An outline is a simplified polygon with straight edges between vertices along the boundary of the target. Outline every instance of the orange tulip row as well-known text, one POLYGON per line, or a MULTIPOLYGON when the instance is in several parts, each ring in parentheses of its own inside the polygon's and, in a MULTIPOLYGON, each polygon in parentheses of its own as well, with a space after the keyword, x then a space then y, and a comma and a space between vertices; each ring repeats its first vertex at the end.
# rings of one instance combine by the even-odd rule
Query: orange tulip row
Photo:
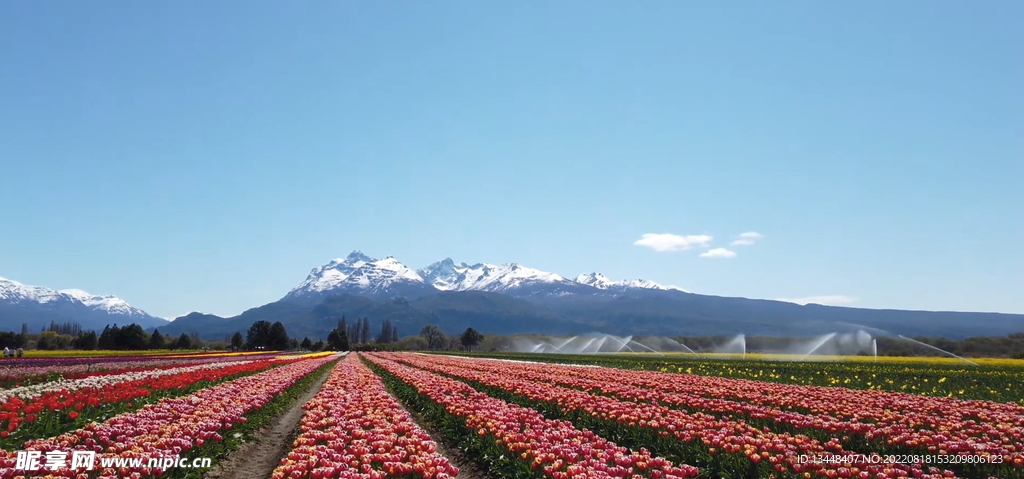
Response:
POLYGON ((320 392, 303 406, 306 411, 300 423, 300 434, 294 442, 292 449, 273 472, 272 479, 327 478, 354 478, 377 479, 401 477, 413 477, 427 479, 451 479, 460 471, 437 451, 437 444, 414 422, 410 416, 386 390, 383 382, 364 365, 355 354, 351 354, 334 368, 320 392))
POLYGON ((368 359, 443 407, 448 413, 460 418, 481 437, 490 437, 509 452, 511 457, 518 457, 532 469, 554 479, 587 478, 633 478, 670 479, 696 477, 699 471, 695 466, 677 465, 661 457, 654 457, 644 449, 632 452, 587 430, 579 430, 567 421, 549 420, 535 410, 508 403, 479 392, 462 382, 453 380, 419 369, 412 368, 388 359, 395 355, 368 355, 368 359))
MULTIPOLYGON (((743 454, 752 462, 768 461, 777 473, 792 477, 854 477, 866 479, 920 478, 935 479, 957 476, 950 471, 943 471, 920 464, 876 463, 859 454, 844 450, 837 439, 824 443, 800 434, 776 433, 754 427, 741 420, 727 419, 701 412, 693 413, 660 405, 653 401, 633 402, 585 392, 586 382, 570 387, 558 386, 524 373, 524 364, 504 361, 486 361, 486 366, 467 367, 474 360, 430 355, 388 355, 392 359, 399 360, 412 366, 470 380, 517 394, 534 401, 555 402, 561 410, 581 412, 604 420, 655 430, 663 436, 670 436, 686 443, 699 444, 712 453, 743 454), (847 461, 823 462, 805 461, 804 457, 837 457, 848 457, 847 461)), ((563 375, 558 382, 576 382, 576 376, 587 374, 587 368, 573 368, 559 372, 563 375)), ((635 394, 639 398, 645 392, 638 389, 635 394)), ((612 372, 603 368, 591 372, 612 372)))

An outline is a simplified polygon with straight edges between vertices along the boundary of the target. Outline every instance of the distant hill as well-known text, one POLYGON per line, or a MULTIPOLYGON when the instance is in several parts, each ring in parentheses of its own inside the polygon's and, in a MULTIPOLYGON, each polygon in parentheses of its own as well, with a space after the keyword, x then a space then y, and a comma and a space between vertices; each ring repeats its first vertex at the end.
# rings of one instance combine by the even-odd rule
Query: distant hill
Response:
POLYGON ((1003 335, 1024 331, 1024 314, 882 310, 815 305, 800 305, 787 302, 694 294, 674 286, 665 286, 641 279, 614 281, 597 272, 582 274, 572 279, 515 263, 500 265, 456 262, 448 257, 416 271, 392 257, 377 259, 356 251, 311 270, 306 279, 278 300, 227 318, 193 312, 168 323, 131 307, 115 297, 100 297, 74 290, 61 292, 0 281, 0 330, 17 330, 23 320, 37 326, 52 321, 77 321, 87 328, 101 329, 105 324, 135 322, 171 335, 194 332, 207 339, 225 339, 236 332, 245 332, 256 320, 281 321, 294 338, 324 339, 342 315, 353 321, 362 317, 369 318, 375 335, 384 320, 390 320, 402 335, 416 334, 424 325, 435 324, 453 335, 470 326, 486 334, 532 334, 601 333, 620 335, 664 335, 695 336, 725 334, 813 336, 851 327, 873 328, 907 336, 922 335, 955 339, 981 335, 1003 335))
POLYGON ((124 324, 135 323, 145 327, 155 327, 169 324, 166 320, 152 316, 140 309, 131 306, 123 300, 114 296, 102 296, 75 289, 59 291, 39 286, 25 285, 16 281, 0 278, 0 331, 20 331, 22 324, 27 324, 31 331, 36 332, 53 322, 76 322, 86 329, 102 330, 107 324, 124 324))

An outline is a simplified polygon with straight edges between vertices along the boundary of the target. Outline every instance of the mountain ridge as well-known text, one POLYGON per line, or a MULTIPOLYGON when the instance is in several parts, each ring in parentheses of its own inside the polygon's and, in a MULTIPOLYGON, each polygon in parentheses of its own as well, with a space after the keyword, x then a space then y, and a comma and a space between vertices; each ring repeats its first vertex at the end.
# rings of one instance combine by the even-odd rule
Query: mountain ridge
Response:
POLYGON ((162 326, 169 323, 166 319, 155 317, 138 308, 132 306, 122 299, 111 295, 97 295, 78 289, 55 290, 40 286, 26 285, 10 279, 0 278, 0 325, 7 324, 10 329, 20 328, 22 322, 34 330, 47 326, 52 322, 77 322, 85 329, 101 329, 108 324, 128 324, 133 322, 144 327, 162 326))

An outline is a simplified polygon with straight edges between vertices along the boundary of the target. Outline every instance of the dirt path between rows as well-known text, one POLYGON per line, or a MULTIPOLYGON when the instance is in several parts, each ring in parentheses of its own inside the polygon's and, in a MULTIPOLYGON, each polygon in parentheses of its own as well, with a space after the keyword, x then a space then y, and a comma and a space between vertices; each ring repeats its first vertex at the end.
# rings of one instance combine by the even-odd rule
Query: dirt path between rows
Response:
POLYGON ((317 394, 330 375, 328 371, 302 395, 295 400, 290 408, 271 423, 262 428, 254 434, 254 440, 244 443, 204 475, 204 479, 261 479, 270 478, 273 471, 279 464, 279 460, 291 450, 296 430, 304 412, 302 406, 317 394))
POLYGON ((458 468, 459 472, 457 479, 493 479, 492 475, 473 461, 461 450, 451 444, 448 444, 443 435, 439 434, 433 429, 427 426, 421 415, 415 411, 409 409, 400 403, 400 405, 413 419, 419 427, 425 431, 438 446, 437 451, 439 453, 449 460, 449 463, 458 468))

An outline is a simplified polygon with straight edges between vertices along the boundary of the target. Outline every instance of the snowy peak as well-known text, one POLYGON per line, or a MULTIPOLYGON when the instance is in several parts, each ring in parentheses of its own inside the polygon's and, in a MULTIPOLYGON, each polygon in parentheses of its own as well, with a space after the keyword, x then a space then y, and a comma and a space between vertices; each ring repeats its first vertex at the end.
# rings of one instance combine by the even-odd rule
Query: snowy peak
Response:
POLYGON ((582 274, 578 275, 575 279, 576 282, 582 284, 595 287, 601 289, 607 289, 617 285, 617 283, 611 280, 602 274, 601 273, 591 272, 593 273, 582 274))
POLYGON ((637 279, 621 281, 613 281, 602 274, 597 272, 578 275, 575 279, 576 282, 582 284, 605 290, 643 289, 662 290, 673 290, 689 292, 680 288, 673 286, 663 286, 655 282, 642 279, 637 279))
POLYGON ((426 286, 426 282, 417 272, 390 256, 383 259, 374 259, 358 251, 353 251, 347 257, 333 260, 325 265, 312 270, 305 280, 285 296, 293 298, 309 296, 318 296, 333 292, 385 293, 394 286, 407 285, 426 286))
POLYGON ((70 289, 58 291, 43 287, 27 285, 11 280, 0 278, 0 301, 12 304, 23 304, 36 303, 46 305, 57 305, 84 306, 94 311, 117 315, 134 316, 149 316, 146 312, 131 306, 123 300, 114 296, 99 296, 77 289, 70 289))
POLYGON ((54 290, 42 287, 26 285, 16 281, 0 278, 0 300, 13 303, 24 302, 48 303, 56 301, 66 300, 69 298, 54 290))
POLYGON ((665 287, 653 282, 640 279, 616 282, 599 273, 582 274, 571 280, 557 274, 513 263, 496 264, 457 262, 449 257, 415 271, 390 256, 383 259, 372 258, 359 251, 354 251, 347 256, 313 269, 304 281, 288 293, 285 298, 306 301, 317 300, 329 294, 342 293, 394 296, 430 294, 439 291, 480 291, 509 294, 519 297, 582 294, 594 294, 603 291, 615 294, 632 289, 666 290, 679 288, 665 287))
POLYGON ((465 291, 470 290, 477 291, 502 292, 531 285, 568 283, 566 279, 556 274, 522 266, 516 263, 510 263, 499 265, 480 263, 469 265, 465 263, 455 263, 450 257, 419 270, 419 274, 430 284, 441 291, 465 291))
POLYGON ((418 274, 429 284, 442 291, 459 290, 460 286, 464 283, 470 267, 464 263, 460 263, 456 264, 450 257, 418 270, 418 274))
POLYGON ((106 311, 113 314, 135 315, 146 314, 144 311, 133 307, 123 300, 114 296, 102 296, 96 295, 77 289, 70 289, 66 290, 61 290, 60 293, 71 297, 94 309, 106 311))

